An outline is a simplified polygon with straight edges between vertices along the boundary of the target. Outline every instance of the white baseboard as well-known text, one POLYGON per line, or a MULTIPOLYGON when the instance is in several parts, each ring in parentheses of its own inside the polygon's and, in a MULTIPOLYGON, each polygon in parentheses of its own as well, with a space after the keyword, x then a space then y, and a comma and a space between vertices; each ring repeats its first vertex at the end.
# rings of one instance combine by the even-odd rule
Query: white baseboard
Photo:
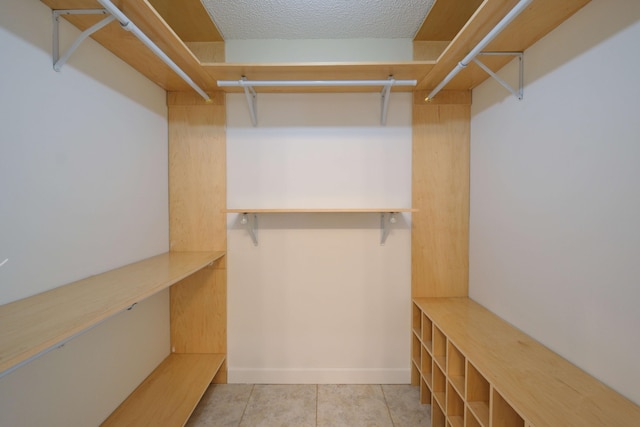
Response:
POLYGON ((245 384, 408 384, 412 381, 410 369, 298 369, 264 369, 236 368, 228 367, 228 383, 245 384))

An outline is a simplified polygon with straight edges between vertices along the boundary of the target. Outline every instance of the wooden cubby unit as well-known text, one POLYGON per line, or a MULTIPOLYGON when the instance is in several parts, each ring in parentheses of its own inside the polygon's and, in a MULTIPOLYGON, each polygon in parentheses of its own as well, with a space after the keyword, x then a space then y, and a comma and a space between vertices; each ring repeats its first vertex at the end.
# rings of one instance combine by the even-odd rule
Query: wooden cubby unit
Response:
POLYGON ((420 400, 421 404, 431 404, 432 396, 431 390, 424 378, 421 378, 420 383, 420 400))
POLYGON ((421 323, 431 323, 433 332, 433 359, 431 373, 422 362, 420 366, 421 382, 426 385, 430 374, 432 379, 432 426, 471 427, 539 427, 552 426, 575 427, 600 427, 604 425, 620 427, 636 427, 640 425, 640 407, 619 394, 468 298, 457 297, 453 298, 415 298, 414 303, 421 311, 421 323))

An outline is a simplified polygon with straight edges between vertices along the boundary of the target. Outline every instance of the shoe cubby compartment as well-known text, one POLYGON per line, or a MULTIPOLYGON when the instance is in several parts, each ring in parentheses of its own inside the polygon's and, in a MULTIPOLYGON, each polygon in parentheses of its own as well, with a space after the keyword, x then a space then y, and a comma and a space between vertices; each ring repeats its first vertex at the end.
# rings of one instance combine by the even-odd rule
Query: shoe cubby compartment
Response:
POLYGON ((432 357, 424 346, 422 346, 421 355, 421 366, 420 370, 421 370, 422 377, 427 383, 430 388, 432 387, 432 357))
POLYGON ((433 328, 433 357, 435 362, 439 365, 443 372, 447 371, 446 370, 446 361, 447 341, 446 337, 442 331, 434 325, 433 328))
POLYGON ((447 377, 460 396, 465 397, 465 380, 466 360, 462 353, 456 347, 451 341, 448 341, 447 356, 447 377))
POLYGON ((465 408, 463 399, 456 391, 453 387, 450 381, 447 386, 446 405, 446 416, 449 423, 454 427, 464 427, 464 412, 465 408))
POLYGON ((468 407, 478 422, 481 427, 489 427, 489 413, 490 391, 490 387, 489 383, 471 363, 467 363, 467 374, 466 399, 468 403, 468 407))
POLYGON ((525 424, 523 419, 501 395, 494 389, 492 392, 492 398, 491 403, 492 407, 491 416, 491 427, 524 427, 525 424))
POLYGON ((422 335, 421 337, 423 344, 431 354, 433 354, 432 333, 433 326, 431 321, 424 313, 422 316, 422 335))

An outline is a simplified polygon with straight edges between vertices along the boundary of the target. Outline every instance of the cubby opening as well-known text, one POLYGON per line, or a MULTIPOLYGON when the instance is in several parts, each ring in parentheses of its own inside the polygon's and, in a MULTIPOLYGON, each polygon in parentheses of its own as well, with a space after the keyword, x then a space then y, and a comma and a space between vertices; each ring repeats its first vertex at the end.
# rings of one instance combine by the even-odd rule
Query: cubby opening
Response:
POLYGON ((412 361, 411 366, 411 385, 414 386, 419 386, 420 382, 421 374, 419 370, 417 365, 412 361))
POLYGON ((450 382, 447 386, 446 407, 446 411, 447 419, 453 427, 464 427, 464 402, 461 396, 456 392, 450 382))
POLYGON ((483 427, 475 417, 472 413, 468 407, 466 410, 465 423, 465 427, 483 427))
POLYGON ((489 383, 479 371, 471 363, 467 363, 466 386, 466 398, 469 408, 482 427, 489 427, 489 413, 490 391, 490 387, 489 383))
POLYGON ((433 367, 433 384, 432 391, 441 408, 444 408, 446 400, 445 398, 446 394, 446 378, 442 370, 438 366, 434 364, 433 367))
POLYGON ((432 360, 431 356, 423 345, 421 355, 421 372, 422 376, 427 383, 427 384, 431 389, 432 383, 432 360))
POLYGON ((421 319, 422 313, 418 306, 414 303, 412 307, 412 329, 414 333, 417 337, 420 337, 421 325, 421 319))
POLYGON ((420 368, 420 361, 421 345, 418 337, 414 334, 412 336, 412 360, 415 365, 419 368, 420 368))
POLYGON ((491 427, 524 427, 524 420, 502 396, 494 389, 492 395, 491 403, 492 405, 492 418, 491 427))
POLYGON ((465 358, 461 352, 449 340, 448 344, 447 355, 447 375, 454 388, 458 391, 459 395, 463 397, 465 396, 465 358))
POLYGON ((423 312, 422 319, 422 343, 426 346, 427 350, 431 353, 433 352, 432 343, 432 322, 423 312))
POLYGON ((434 398, 434 403, 431 408, 432 412, 432 427, 445 427, 445 417, 444 413, 442 409, 439 405, 434 398))
POLYGON ((426 382, 423 377, 422 379, 421 377, 420 384, 420 400, 421 404, 431 404, 432 393, 426 382))
POLYGON ((433 330, 433 356, 435 361, 440 367, 444 372, 446 369, 446 361, 447 341, 446 337, 442 331, 434 325, 433 330))

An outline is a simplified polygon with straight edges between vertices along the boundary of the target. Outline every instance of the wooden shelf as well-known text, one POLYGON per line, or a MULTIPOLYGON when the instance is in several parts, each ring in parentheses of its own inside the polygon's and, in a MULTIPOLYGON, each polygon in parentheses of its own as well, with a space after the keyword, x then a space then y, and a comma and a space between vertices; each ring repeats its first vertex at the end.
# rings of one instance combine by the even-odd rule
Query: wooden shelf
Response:
POLYGON ((225 252, 169 252, 63 286, 20 300, 0 306, 0 373, 26 362, 73 337, 111 316, 122 311, 181 280, 212 263, 223 256, 225 252))
MULTIPOLYGON (((640 407, 501 319, 478 304, 467 298, 418 298, 413 301, 433 323, 435 331, 441 331, 450 345, 449 349, 450 363, 446 376, 453 386, 447 389, 446 401, 463 396, 466 405, 483 427, 520 426, 548 426, 579 427, 610 425, 618 427, 640 426, 640 407), (466 393, 462 394, 463 383, 458 380, 461 365, 455 359, 467 361, 466 393), (456 371, 451 368, 457 365, 456 371)), ((441 392, 442 388, 435 385, 442 382, 443 373, 436 367, 433 378, 435 391, 441 392)), ((447 407, 447 415, 462 415, 458 405, 447 407)), ((434 393, 439 400, 443 400, 441 395, 434 393)))
POLYGON ((167 357, 106 420, 101 426, 151 426, 182 427, 188 419, 225 359, 224 355, 216 354, 174 354, 167 357))
POLYGON ((357 208, 337 208, 319 209, 315 208, 307 209, 290 209, 286 208, 282 209, 256 209, 249 208, 245 209, 227 209, 223 211, 226 213, 389 213, 412 212, 417 212, 417 209, 407 208, 365 208, 361 209, 357 208))

